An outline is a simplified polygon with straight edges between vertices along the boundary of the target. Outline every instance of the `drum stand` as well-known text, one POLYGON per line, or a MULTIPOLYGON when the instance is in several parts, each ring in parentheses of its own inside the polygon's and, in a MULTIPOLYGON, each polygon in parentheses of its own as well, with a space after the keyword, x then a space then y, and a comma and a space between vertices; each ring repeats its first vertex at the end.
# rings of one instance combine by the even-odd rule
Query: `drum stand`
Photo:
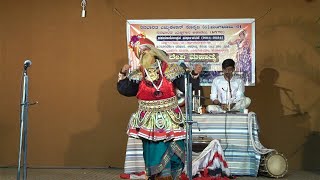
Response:
POLYGON ((186 130, 187 134, 186 139, 186 161, 187 169, 186 167, 187 172, 187 176, 189 180, 192 180, 192 124, 196 122, 192 120, 192 98, 193 100, 192 91, 192 85, 190 82, 190 76, 188 71, 186 71, 184 75, 185 81, 185 103, 186 123, 186 130))
POLYGON ((27 159, 27 144, 28 116, 28 106, 31 105, 37 104, 38 102, 33 103, 29 103, 28 100, 28 82, 27 67, 25 66, 23 73, 22 95, 21 100, 20 125, 20 142, 19 146, 18 165, 17 176, 17 180, 20 180, 21 158, 23 152, 23 160, 22 164, 23 170, 23 180, 26 180, 27 176, 27 163, 26 165, 27 159))

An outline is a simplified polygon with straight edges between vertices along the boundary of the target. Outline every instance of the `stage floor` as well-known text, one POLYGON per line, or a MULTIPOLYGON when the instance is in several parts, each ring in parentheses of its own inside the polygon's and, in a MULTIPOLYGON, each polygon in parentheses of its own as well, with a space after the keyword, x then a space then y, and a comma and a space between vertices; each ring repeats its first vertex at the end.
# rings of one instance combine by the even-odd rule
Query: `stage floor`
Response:
MULTIPOLYGON (((54 168, 46 169, 33 168, 28 170, 28 180, 119 180, 119 174, 123 172, 123 169, 114 168, 98 169, 52 169, 54 168)), ((298 171, 293 172, 291 170, 282 180, 316 180, 320 179, 320 172, 298 171)), ((16 174, 17 168, 0 168, 0 180, 16 180, 16 174)), ((244 180, 252 180, 256 179, 261 180, 270 180, 270 178, 264 177, 250 177, 244 176, 246 177, 238 177, 235 179, 244 180)))

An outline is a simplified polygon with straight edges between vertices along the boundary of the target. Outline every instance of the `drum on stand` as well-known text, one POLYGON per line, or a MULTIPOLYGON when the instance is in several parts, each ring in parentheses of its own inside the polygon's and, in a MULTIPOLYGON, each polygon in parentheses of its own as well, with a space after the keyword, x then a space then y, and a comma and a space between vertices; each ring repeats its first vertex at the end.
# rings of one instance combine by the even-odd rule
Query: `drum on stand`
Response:
POLYGON ((283 154, 277 152, 277 151, 273 151, 271 152, 261 156, 261 160, 259 168, 259 173, 260 175, 274 178, 281 178, 287 173, 288 169, 288 164, 287 160, 284 156, 283 154))

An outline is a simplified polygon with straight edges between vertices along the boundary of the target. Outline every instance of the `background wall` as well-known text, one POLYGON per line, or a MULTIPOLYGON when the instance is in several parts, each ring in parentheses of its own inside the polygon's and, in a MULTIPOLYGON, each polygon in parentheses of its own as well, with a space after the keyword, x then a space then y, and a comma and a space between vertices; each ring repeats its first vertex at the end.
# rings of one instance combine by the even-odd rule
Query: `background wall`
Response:
MULTIPOLYGON (((87 18, 80 18, 80 0, 58 1, 40 0, 20 1, 14 0, 2 0, 0 6, 0 139, 1 146, 0 157, 0 166, 13 166, 17 164, 19 129, 19 109, 21 76, 24 60, 31 59, 33 64, 29 70, 30 86, 30 99, 40 103, 29 108, 29 133, 28 164, 32 166, 104 166, 123 167, 127 137, 125 131, 130 114, 137 108, 136 99, 120 96, 116 90, 117 74, 123 64, 127 63, 126 28, 125 19, 166 19, 183 18, 187 19, 208 18, 256 18, 256 58, 257 86, 247 88, 246 95, 253 99, 250 109, 258 114, 261 131, 260 138, 263 145, 283 152, 288 157, 290 169, 320 169, 319 143, 320 139, 320 93, 320 74, 319 70, 320 44, 319 0, 244 0, 240 1, 230 0, 221 1, 203 0, 148 1, 110 0, 87 1, 87 18)), ((209 96, 210 88, 204 88, 205 96, 209 96)))

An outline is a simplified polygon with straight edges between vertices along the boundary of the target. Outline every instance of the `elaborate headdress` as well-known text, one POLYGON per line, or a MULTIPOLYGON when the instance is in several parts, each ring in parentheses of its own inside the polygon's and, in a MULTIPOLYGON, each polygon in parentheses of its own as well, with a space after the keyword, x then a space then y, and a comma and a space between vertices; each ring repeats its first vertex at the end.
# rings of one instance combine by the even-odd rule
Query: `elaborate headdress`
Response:
POLYGON ((155 49, 155 44, 143 34, 137 34, 139 35, 135 35, 131 36, 130 43, 129 41, 129 46, 132 50, 138 59, 140 59, 141 53, 142 53, 141 48, 143 46, 147 47, 148 48, 153 51, 156 55, 158 59, 165 61, 168 59, 166 54, 163 51, 156 48, 155 49))
POLYGON ((139 35, 134 35, 132 36, 130 41, 129 46, 133 51, 138 59, 140 58, 141 52, 140 46, 143 45, 150 45, 154 46, 154 44, 150 39, 146 38, 144 34, 137 34, 139 35))

